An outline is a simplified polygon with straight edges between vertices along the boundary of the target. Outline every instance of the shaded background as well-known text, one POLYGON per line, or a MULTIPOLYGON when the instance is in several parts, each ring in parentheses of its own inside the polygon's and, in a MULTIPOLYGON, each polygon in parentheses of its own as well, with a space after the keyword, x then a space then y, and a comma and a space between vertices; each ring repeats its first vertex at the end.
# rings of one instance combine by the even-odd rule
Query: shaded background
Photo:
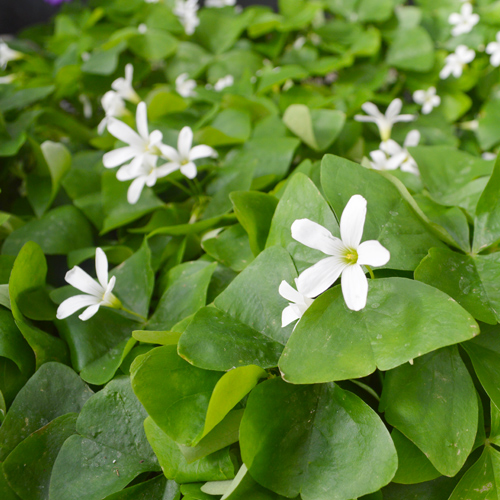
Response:
MULTIPOLYGON (((46 22, 52 15, 58 11, 58 7, 54 7, 46 3, 42 0, 0 0, 0 34, 14 34, 26 27, 35 24, 46 22)), ((245 6, 256 4, 272 6, 275 10, 277 7, 277 0, 238 0, 238 5, 245 6)), ((204 4, 201 0, 200 4, 204 4)))

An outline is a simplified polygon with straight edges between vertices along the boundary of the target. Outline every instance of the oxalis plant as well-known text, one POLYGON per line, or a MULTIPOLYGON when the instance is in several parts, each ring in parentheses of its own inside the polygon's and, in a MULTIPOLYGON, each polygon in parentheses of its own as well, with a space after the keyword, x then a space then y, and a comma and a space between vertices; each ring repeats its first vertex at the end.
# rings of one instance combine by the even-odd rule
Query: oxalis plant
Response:
POLYGON ((241 9, 230 0, 209 0, 202 9, 196 1, 91 0, 82 4, 66 1, 53 22, 0 41, 0 178, 2 211, 0 215, 0 499, 5 500, 282 500, 498 500, 500 493, 500 165, 496 160, 500 137, 500 8, 497 1, 421 0, 281 0, 278 13, 260 5, 241 9))

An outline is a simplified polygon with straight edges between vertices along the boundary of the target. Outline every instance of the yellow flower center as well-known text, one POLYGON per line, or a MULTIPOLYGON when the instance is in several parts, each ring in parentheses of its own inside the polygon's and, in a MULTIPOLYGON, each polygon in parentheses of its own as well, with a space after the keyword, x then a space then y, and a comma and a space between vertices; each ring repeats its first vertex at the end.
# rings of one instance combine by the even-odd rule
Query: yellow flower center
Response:
POLYGON ((357 250, 349 249, 348 249, 345 255, 345 259, 347 264, 354 264, 356 263, 358 259, 358 255, 356 251, 357 250))

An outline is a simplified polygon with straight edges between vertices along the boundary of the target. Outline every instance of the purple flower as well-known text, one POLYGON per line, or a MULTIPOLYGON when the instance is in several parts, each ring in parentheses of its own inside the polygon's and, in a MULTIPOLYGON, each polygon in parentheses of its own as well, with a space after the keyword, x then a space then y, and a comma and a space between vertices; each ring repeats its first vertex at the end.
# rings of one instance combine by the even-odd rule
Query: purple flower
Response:
POLYGON ((59 5, 64 2, 69 2, 72 0, 43 0, 47 3, 51 5, 59 5))

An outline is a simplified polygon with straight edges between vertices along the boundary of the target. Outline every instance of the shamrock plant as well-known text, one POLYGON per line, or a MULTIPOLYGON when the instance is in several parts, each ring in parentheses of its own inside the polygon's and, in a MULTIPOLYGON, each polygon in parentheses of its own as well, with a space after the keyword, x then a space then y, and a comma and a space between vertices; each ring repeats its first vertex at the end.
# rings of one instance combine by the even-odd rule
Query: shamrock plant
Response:
POLYGON ((0 498, 10 500, 210 500, 296 499, 311 500, 490 500, 498 498, 500 451, 500 190, 499 9, 496 1, 424 0, 280 0, 278 12, 259 4, 242 9, 232 0, 123 0, 52 1, 62 6, 52 22, 0 41, 0 245, 0 498))

